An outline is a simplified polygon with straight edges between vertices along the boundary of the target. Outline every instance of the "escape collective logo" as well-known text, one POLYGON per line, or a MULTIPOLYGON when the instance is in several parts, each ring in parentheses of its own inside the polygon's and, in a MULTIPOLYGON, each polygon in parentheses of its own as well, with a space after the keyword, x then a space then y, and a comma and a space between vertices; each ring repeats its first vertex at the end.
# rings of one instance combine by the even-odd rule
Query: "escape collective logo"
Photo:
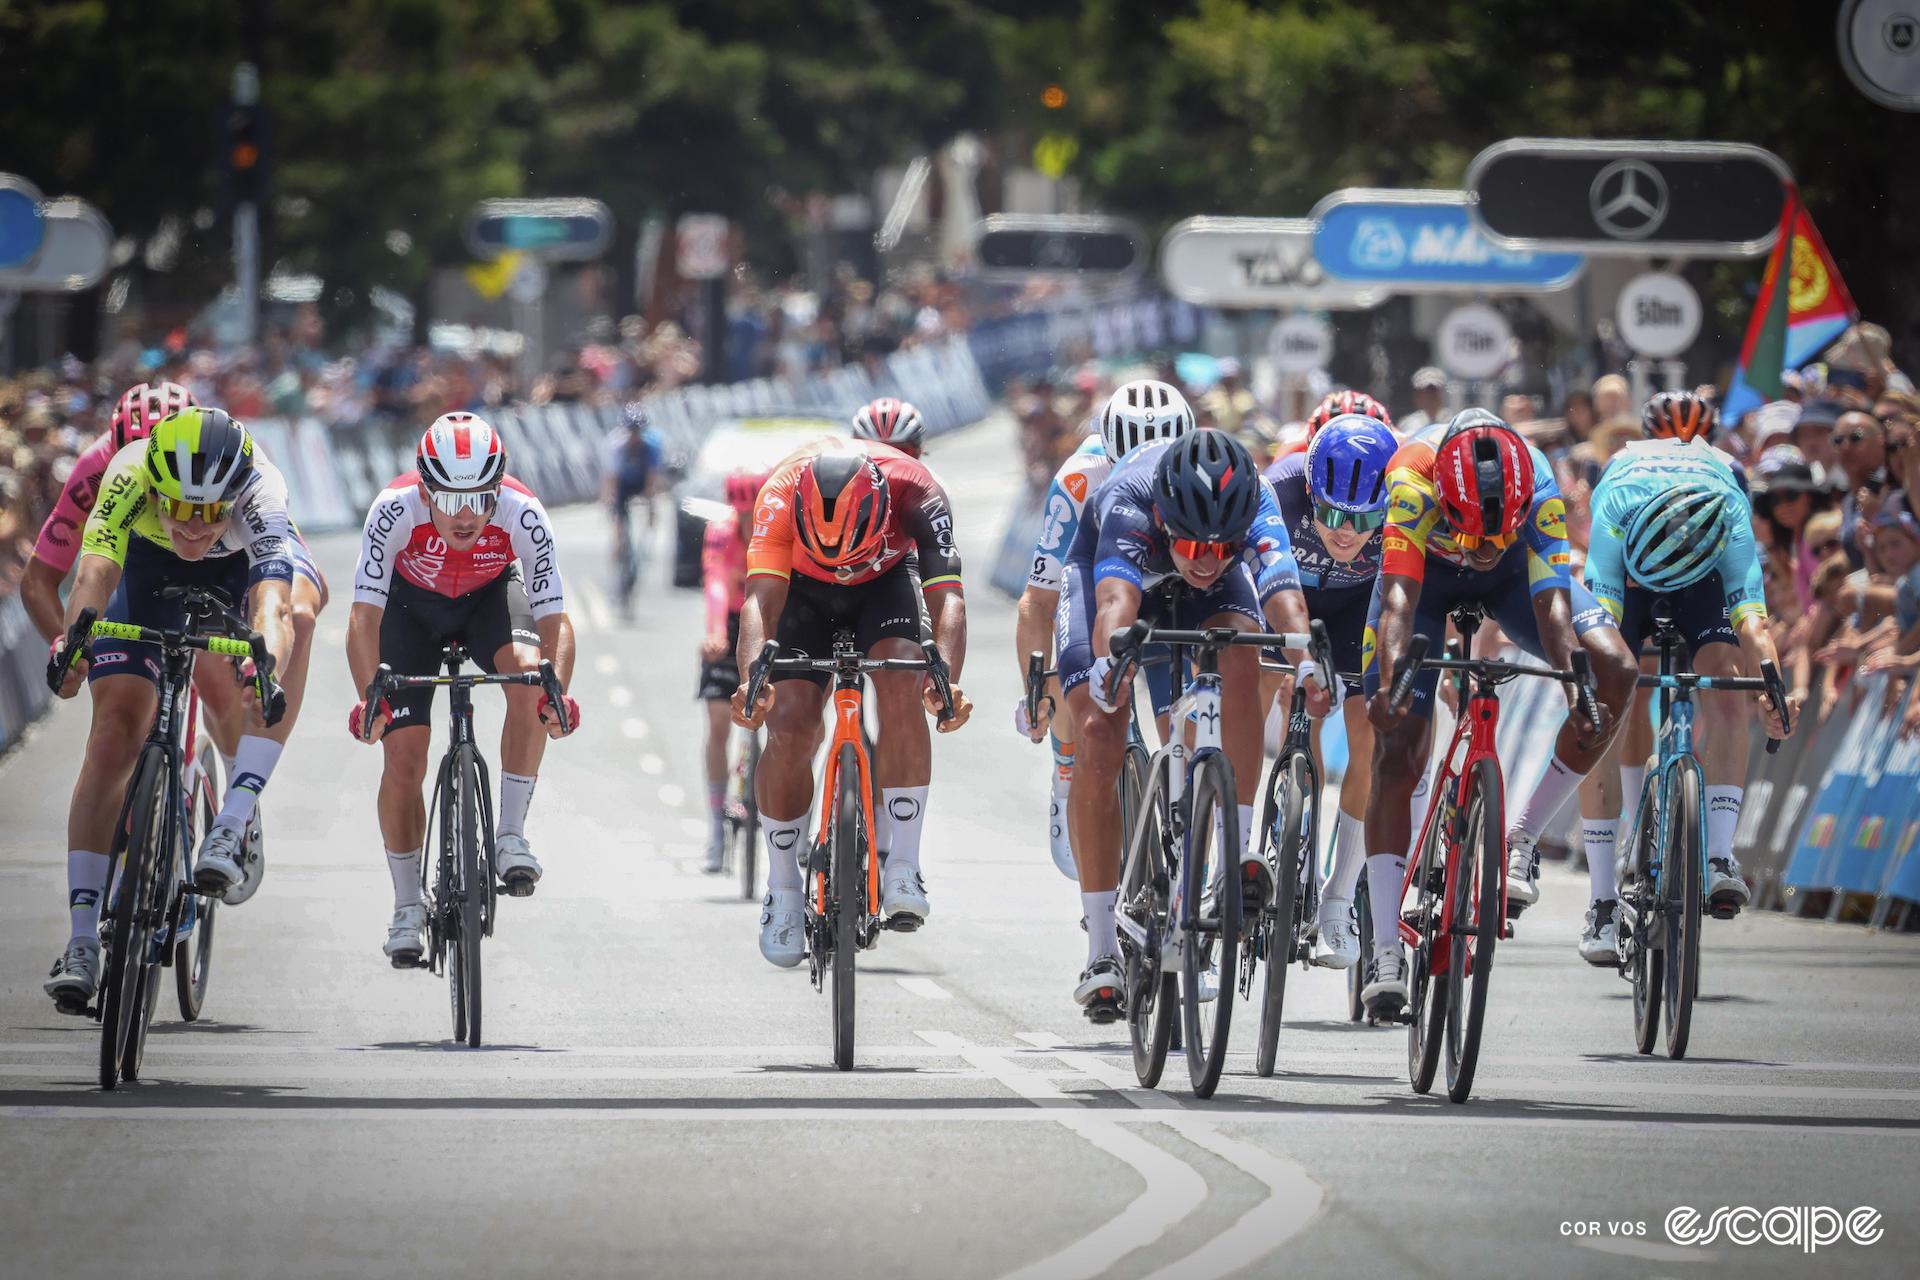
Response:
MULTIPOLYGON (((1880 1212, 1872 1206, 1861 1206, 1844 1213, 1828 1206, 1790 1205, 1761 1209, 1748 1206, 1722 1206, 1705 1213, 1683 1204, 1669 1211, 1663 1222, 1664 1234, 1674 1245, 1703 1247, 1723 1242, 1742 1247, 1763 1243, 1783 1247, 1795 1247, 1809 1254, 1842 1241, 1868 1247, 1878 1242, 1885 1233, 1880 1212)), ((1635 1220, 1562 1221, 1559 1234, 1574 1237, 1644 1237, 1649 1234, 1647 1222, 1635 1220)))

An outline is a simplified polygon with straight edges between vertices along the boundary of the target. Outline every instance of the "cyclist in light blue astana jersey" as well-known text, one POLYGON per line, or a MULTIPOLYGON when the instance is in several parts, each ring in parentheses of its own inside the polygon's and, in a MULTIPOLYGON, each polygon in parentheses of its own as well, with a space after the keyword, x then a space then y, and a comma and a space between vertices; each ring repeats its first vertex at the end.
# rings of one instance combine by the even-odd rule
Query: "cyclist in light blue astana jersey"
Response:
MULTIPOLYGON (((1624 640, 1636 654, 1651 635, 1656 601, 1669 599, 1676 627, 1691 651, 1693 670, 1708 676, 1758 676, 1761 662, 1777 660, 1767 624, 1763 582, 1746 493, 1722 455, 1704 440, 1651 440, 1630 445, 1612 460, 1593 493, 1591 541, 1584 576, 1592 595, 1619 621, 1624 640)), ((1730 694, 1704 693, 1698 700, 1699 731, 1695 739, 1706 775, 1708 900, 1737 910, 1749 897, 1731 851, 1748 763, 1749 739, 1730 694)), ((1617 962, 1615 856, 1618 821, 1585 818, 1583 828, 1592 902, 1580 952, 1591 963, 1607 966, 1617 962)), ((1594 770, 1611 815, 1620 811, 1619 773, 1606 760, 1594 770)), ((1763 694, 1754 694, 1754 704, 1772 737, 1785 737, 1785 728, 1763 694)), ((1646 766, 1635 760, 1628 797, 1636 805, 1646 766)))

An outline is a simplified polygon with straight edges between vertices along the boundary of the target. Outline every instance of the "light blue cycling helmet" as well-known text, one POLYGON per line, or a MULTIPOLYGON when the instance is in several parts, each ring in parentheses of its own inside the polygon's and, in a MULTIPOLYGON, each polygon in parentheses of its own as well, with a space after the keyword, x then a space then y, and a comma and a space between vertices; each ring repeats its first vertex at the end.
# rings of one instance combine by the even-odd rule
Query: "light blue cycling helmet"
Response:
POLYGON ((1391 430, 1377 419, 1357 414, 1345 414, 1329 420, 1313 437, 1306 454, 1306 470, 1310 494, 1314 503, 1350 513, 1368 513, 1384 508, 1388 499, 1386 477, 1398 443, 1391 430))
POLYGON ((1729 510, 1729 495, 1714 487, 1696 484, 1683 484, 1665 490, 1639 508, 1628 521, 1624 542, 1626 570, 1633 581, 1654 592, 1669 592, 1689 587, 1706 577, 1714 568, 1731 535, 1735 513, 1729 510))

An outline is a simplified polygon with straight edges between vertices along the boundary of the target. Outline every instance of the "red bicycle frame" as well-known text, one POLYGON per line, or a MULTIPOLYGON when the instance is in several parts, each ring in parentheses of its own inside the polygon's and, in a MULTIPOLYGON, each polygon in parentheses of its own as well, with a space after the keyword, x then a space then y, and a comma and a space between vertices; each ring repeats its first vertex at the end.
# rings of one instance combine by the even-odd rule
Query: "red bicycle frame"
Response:
MULTIPOLYGON (((1465 713, 1458 718, 1434 783, 1434 795, 1414 848, 1422 850, 1434 822, 1467 812, 1469 782, 1475 766, 1483 760, 1492 760, 1496 773, 1501 772, 1495 745, 1500 701, 1492 688, 1479 688, 1468 697, 1465 713)), ((1462 874, 1462 843, 1457 832, 1444 832, 1445 889, 1441 897, 1441 918, 1429 964, 1430 972, 1441 973, 1449 963, 1456 922, 1451 915, 1459 878, 1462 874)), ((1421 865, 1420 858, 1409 858, 1400 895, 1402 905, 1421 865)), ((1417 948, 1422 935, 1402 917, 1399 927, 1402 943, 1417 948)), ((1497 831, 1505 832, 1503 784, 1497 810, 1486 815, 1497 831)), ((1505 902, 1507 869, 1505 858, 1500 859, 1500 893, 1497 900, 1505 902)), ((1461 894, 1469 914, 1478 909, 1473 895, 1461 894)), ((1511 925, 1503 920, 1499 937, 1511 937, 1511 925)), ((1459 926, 1470 931, 1478 922, 1470 918, 1459 926)))

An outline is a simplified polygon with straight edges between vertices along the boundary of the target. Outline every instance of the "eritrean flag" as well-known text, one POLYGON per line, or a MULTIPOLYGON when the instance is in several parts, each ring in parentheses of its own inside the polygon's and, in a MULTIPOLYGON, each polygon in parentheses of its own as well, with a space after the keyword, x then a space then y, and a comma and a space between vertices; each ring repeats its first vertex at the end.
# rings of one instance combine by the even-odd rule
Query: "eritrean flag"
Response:
POLYGON ((1779 233, 1766 267, 1734 376, 1722 408, 1722 419, 1730 423, 1761 404, 1782 398, 1782 373, 1806 365, 1858 318, 1858 311, 1794 184, 1788 183, 1779 233))

